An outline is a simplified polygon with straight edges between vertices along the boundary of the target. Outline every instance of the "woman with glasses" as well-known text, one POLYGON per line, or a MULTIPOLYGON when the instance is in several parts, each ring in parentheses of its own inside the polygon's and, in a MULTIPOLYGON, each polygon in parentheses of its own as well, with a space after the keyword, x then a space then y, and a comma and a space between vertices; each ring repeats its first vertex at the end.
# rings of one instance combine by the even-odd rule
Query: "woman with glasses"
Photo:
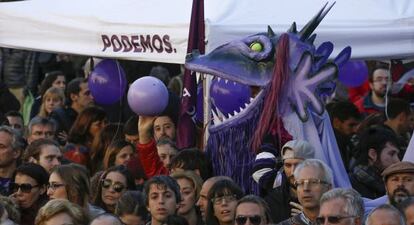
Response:
POLYGON ((246 225, 247 221, 249 221, 249 224, 256 225, 265 225, 273 222, 271 221, 270 210, 266 202, 260 197, 253 195, 247 195, 238 201, 236 206, 235 219, 236 225, 246 225))
POLYGON ((94 204, 102 208, 107 212, 114 213, 116 204, 122 194, 128 190, 135 190, 135 184, 133 179, 128 170, 125 166, 121 165, 120 166, 116 166, 108 168, 101 176, 100 181, 98 185, 98 191, 93 199, 94 204))
POLYGON ((34 224, 34 220, 38 211, 47 201, 46 191, 46 187, 48 179, 48 174, 44 168, 39 165, 32 163, 27 163, 29 164, 24 164, 18 167, 16 170, 13 181, 10 185, 10 189, 11 189, 13 193, 10 197, 15 200, 20 209, 21 217, 21 225, 30 225, 34 224))
POLYGON ((48 186, 47 193, 50 199, 66 199, 73 203, 77 204, 85 210, 89 214, 90 220, 101 214, 105 211, 88 203, 90 188, 88 172, 85 167, 77 164, 71 163, 73 164, 62 165, 55 168, 52 172, 49 178, 49 182, 48 186))
POLYGON ((234 182, 230 180, 219 180, 212 186, 207 196, 210 201, 208 202, 206 218, 206 225, 234 225, 234 220, 235 210, 238 200, 243 197, 244 194, 240 187, 234 182))
POLYGON ((179 183, 182 200, 179 204, 179 208, 178 209, 177 214, 184 217, 188 221, 189 225, 202 225, 203 223, 200 211, 196 207, 196 203, 199 197, 202 185, 202 181, 201 177, 192 171, 183 171, 181 172, 176 172, 170 175, 177 181, 178 185, 179 183))

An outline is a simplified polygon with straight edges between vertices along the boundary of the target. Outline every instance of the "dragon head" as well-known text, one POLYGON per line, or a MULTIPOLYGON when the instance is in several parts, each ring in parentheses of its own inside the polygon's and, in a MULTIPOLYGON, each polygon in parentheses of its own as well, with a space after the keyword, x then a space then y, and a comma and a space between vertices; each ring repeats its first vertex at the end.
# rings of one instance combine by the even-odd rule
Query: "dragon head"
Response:
MULTIPOLYGON (((324 109, 317 93, 326 89, 326 85, 333 81, 337 74, 337 67, 349 59, 351 52, 350 46, 346 48, 331 62, 327 61, 333 50, 333 43, 325 42, 316 48, 313 43, 317 35, 312 33, 334 4, 327 7, 327 3, 299 32, 294 22, 287 32, 278 37, 269 26, 267 32, 257 34, 222 45, 206 55, 201 55, 196 51, 187 56, 185 67, 193 71, 211 75, 253 87, 260 90, 252 101, 230 115, 226 116, 213 107, 212 113, 214 118, 210 129, 215 130, 231 126, 249 117, 251 111, 263 102, 267 102, 276 95, 276 100, 267 104, 284 105, 296 112, 300 119, 305 122, 308 118, 308 108, 318 113, 323 113, 324 109)), ((274 114, 281 114, 281 109, 273 109, 268 112, 274 114)), ((266 108, 261 115, 266 114, 266 108)))

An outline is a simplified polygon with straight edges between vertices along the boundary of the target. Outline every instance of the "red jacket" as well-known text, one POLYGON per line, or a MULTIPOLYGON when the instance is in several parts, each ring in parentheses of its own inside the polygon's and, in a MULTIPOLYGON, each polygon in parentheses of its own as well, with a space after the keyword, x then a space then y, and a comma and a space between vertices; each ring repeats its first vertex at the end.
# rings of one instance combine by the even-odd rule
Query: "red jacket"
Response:
POLYGON ((137 144, 137 153, 141 162, 142 166, 147 177, 149 179, 154 176, 159 175, 169 175, 169 171, 163 164, 159 157, 157 152, 156 143, 154 139, 152 139, 149 143, 145 144, 137 144))

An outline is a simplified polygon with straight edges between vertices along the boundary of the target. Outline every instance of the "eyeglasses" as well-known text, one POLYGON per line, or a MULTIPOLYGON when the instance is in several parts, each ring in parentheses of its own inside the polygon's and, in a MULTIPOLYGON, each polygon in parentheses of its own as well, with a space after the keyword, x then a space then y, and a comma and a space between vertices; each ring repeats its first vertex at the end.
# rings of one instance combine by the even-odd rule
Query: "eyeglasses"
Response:
POLYGON ((219 205, 220 204, 225 200, 226 203, 233 201, 236 201, 237 200, 237 196, 235 195, 226 195, 224 196, 216 197, 212 199, 212 201, 215 205, 219 205))
POLYGON ((112 180, 108 179, 103 179, 101 182, 103 188, 108 189, 112 186, 112 187, 114 191, 119 193, 123 191, 125 188, 126 187, 122 184, 118 182, 112 182, 112 180))
POLYGON ((10 183, 10 189, 11 189, 13 193, 17 192, 20 188, 21 192, 26 193, 30 193, 32 189, 37 187, 40 185, 34 185, 27 183, 18 184, 16 183, 10 183))
POLYGON ((391 79, 387 77, 379 77, 375 79, 372 81, 378 83, 383 82, 387 83, 391 81, 391 79))
POLYGON ((317 217, 316 219, 316 223, 320 225, 320 224, 324 224, 327 219, 328 223, 332 224, 336 224, 340 223, 341 220, 348 218, 354 218, 358 216, 329 216, 327 217, 317 217))
POLYGON ((250 220, 250 222, 254 225, 259 225, 261 223, 262 217, 259 215, 255 215, 253 216, 236 216, 235 220, 237 224, 238 225, 243 225, 248 221, 246 220, 250 220))
POLYGON ((62 187, 66 186, 65 185, 65 184, 54 183, 50 183, 47 185, 47 189, 50 189, 54 191, 59 188, 62 187))
POLYGON ((314 187, 320 184, 329 184, 328 182, 318 179, 305 179, 303 180, 296 180, 294 183, 295 187, 297 188, 301 188, 305 186, 306 185, 308 185, 310 187, 314 187))

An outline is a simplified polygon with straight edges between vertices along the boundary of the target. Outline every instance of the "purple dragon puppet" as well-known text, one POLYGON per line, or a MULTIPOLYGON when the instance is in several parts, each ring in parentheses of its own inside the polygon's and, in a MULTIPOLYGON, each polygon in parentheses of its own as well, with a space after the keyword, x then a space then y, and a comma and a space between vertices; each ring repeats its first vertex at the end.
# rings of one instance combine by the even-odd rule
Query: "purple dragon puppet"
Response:
POLYGON ((298 32, 294 22, 288 32, 277 36, 269 26, 267 33, 261 33, 228 43, 217 48, 207 55, 201 56, 195 52, 187 56, 186 68, 195 71, 211 75, 250 86, 257 92, 256 96, 247 104, 231 114, 225 115, 216 107, 212 106, 212 123, 209 127, 209 136, 206 152, 212 160, 215 175, 229 175, 248 192, 257 193, 257 186, 250 175, 255 156, 265 137, 272 139, 276 146, 280 146, 290 139, 304 139, 311 143, 317 150, 316 157, 326 161, 336 173, 335 182, 336 186, 349 187, 350 185, 340 158, 339 152, 330 122, 320 97, 325 93, 334 90, 334 80, 337 75, 338 67, 350 59, 351 47, 344 48, 332 62, 327 61, 333 50, 333 43, 324 41, 317 49, 313 43, 316 37, 313 32, 334 4, 326 9, 326 5, 298 32))

